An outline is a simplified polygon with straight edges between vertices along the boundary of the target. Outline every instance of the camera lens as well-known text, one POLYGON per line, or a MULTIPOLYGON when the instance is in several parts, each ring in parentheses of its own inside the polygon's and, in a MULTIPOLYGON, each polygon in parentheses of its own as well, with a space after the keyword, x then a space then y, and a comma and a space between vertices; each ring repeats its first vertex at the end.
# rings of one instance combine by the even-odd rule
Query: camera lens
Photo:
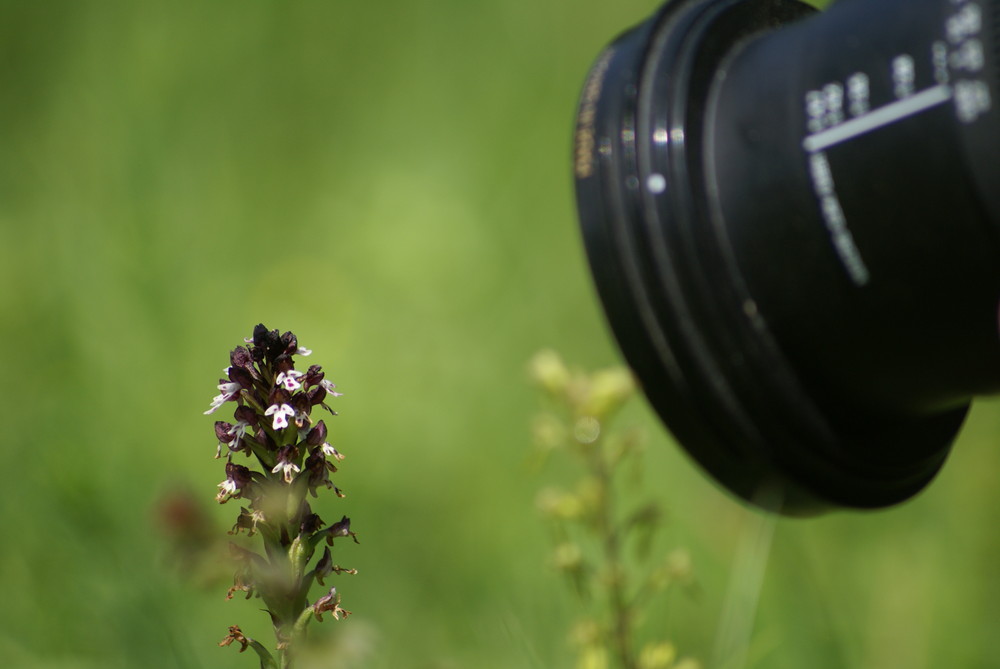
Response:
POLYGON ((781 499, 780 512, 797 515, 841 507, 872 508, 898 503, 925 487, 942 465, 974 396, 1000 392, 1000 0, 843 0, 822 13, 794 0, 673 0, 647 21, 624 34, 599 56, 585 85, 578 110, 574 163, 581 228, 594 279, 615 337, 655 409, 687 451, 731 491, 748 500, 781 499))

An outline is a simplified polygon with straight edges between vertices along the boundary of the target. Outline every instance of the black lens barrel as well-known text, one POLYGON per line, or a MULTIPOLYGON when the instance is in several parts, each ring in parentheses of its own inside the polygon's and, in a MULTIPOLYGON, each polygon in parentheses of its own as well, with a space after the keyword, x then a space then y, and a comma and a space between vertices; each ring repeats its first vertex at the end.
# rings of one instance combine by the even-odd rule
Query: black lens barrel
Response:
POLYGON ((952 3, 905 0, 853 0, 837 4, 823 16, 747 44, 726 62, 710 105, 713 124, 705 138, 720 217, 739 260, 739 268, 782 348, 817 393, 884 410, 917 414, 966 402, 970 395, 1000 391, 1000 348, 997 344, 997 297, 1000 284, 999 223, 989 219, 984 197, 1000 190, 1000 179, 991 191, 981 193, 973 175, 1000 167, 1000 125, 994 123, 992 159, 973 164, 963 147, 963 129, 949 90, 963 74, 949 66, 935 76, 933 45, 949 50, 944 28, 952 3), (822 140, 804 149, 802 129, 832 113, 843 119, 807 137, 822 140), (879 109, 909 116, 868 129, 879 109), (922 92, 939 95, 924 109, 910 103, 922 92), (811 119, 807 108, 815 97, 823 99, 811 119), (832 132, 860 120, 840 136, 832 132))
POLYGON ((607 49, 593 69, 579 108, 575 165, 581 223, 593 273, 613 330, 652 403, 688 451, 731 490, 752 500, 764 489, 780 489, 785 513, 804 513, 837 506, 872 507, 896 503, 925 487, 943 462, 973 395, 1000 392, 1000 206, 1000 80, 997 75, 999 3, 967 0, 844 0, 822 15, 793 0, 676 0, 607 49))

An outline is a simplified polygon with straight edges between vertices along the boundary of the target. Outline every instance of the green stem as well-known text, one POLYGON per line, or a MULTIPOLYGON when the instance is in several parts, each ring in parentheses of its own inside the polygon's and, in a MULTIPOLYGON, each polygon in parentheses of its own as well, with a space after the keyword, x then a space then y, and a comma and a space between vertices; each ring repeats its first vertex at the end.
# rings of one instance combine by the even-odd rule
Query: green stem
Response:
POLYGON ((313 611, 312 607, 307 606, 300 614, 294 625, 292 630, 294 638, 299 638, 304 634, 306 627, 313 616, 313 611))
POLYGON ((592 467, 595 475, 603 488, 604 496, 598 520, 600 532, 603 538, 603 550, 609 574, 608 595, 612 609, 613 639, 615 650, 623 669, 633 669, 637 666, 632 645, 631 609, 627 600, 625 572, 622 561, 620 536, 615 526, 613 488, 613 473, 605 457, 602 440, 594 444, 592 467))
POLYGON ((288 631, 285 648, 279 652, 280 663, 280 669, 292 669, 293 665, 293 652, 298 648, 299 642, 304 636, 305 629, 313 614, 312 607, 307 607, 300 612, 294 624, 290 626, 290 631, 287 625, 284 626, 288 631))
POLYGON ((248 639, 248 646, 257 653, 261 662, 261 669, 278 669, 278 665, 268 650, 259 642, 252 639, 248 639))

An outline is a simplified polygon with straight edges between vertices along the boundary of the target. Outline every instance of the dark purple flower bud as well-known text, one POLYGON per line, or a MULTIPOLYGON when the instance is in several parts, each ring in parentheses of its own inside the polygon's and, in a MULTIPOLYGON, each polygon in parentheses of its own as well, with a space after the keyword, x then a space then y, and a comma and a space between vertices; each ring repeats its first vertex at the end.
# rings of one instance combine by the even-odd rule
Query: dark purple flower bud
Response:
POLYGON ((234 412, 234 417, 237 421, 235 425, 218 421, 215 426, 216 434, 220 441, 219 446, 220 451, 215 455, 218 459, 223 444, 228 444, 229 451, 234 452, 244 451, 248 456, 251 450, 250 445, 247 441, 247 431, 252 425, 247 419, 257 422, 255 411, 244 405, 240 405, 234 412))
POLYGON ((341 520, 329 527, 331 536, 346 536, 354 534, 350 530, 350 520, 345 514, 341 520))
POLYGON ((241 405, 234 411, 234 417, 237 421, 246 423, 249 426, 256 427, 258 424, 258 417, 256 412, 250 407, 246 405, 241 405))
POLYGON ((291 398, 290 403, 295 410, 295 419, 296 425, 300 428, 304 426, 307 418, 311 411, 312 406, 307 395, 303 393, 299 393, 291 398))
POLYGON ((239 346, 231 352, 230 359, 231 365, 235 367, 248 368, 252 365, 253 361, 249 351, 244 346, 239 346))
POLYGON ((235 383, 237 383, 244 389, 251 389, 253 386, 253 377, 249 371, 245 367, 230 366, 228 375, 230 380, 235 383))
POLYGON ((225 446, 231 450, 240 448, 240 438, 244 432, 228 422, 219 421, 215 421, 215 431, 218 442, 217 451, 215 457, 217 459, 221 457, 222 446, 225 446))
POLYGON ((294 354, 298 349, 297 337, 292 332, 288 331, 281 336, 281 343, 283 347, 283 354, 294 354))
POLYGON ((273 364, 275 371, 280 372, 286 372, 294 368, 294 364, 291 356, 286 353, 282 353, 274 359, 273 364))
POLYGON ((311 535, 321 529, 323 523, 319 515, 314 513, 307 514, 300 525, 300 533, 307 535, 311 535))
POLYGON ((326 534, 326 539, 328 544, 333 546, 333 538, 338 537, 345 537, 349 536, 353 539, 355 543, 360 543, 357 538, 355 533, 350 530, 350 520, 347 516, 343 516, 341 520, 322 531, 326 534))
POLYGON ((217 486, 221 489, 217 495, 217 501, 224 503, 231 498, 238 498, 245 497, 252 482, 251 470, 244 466, 235 464, 231 462, 227 462, 226 467, 226 472, 227 478, 217 486))
POLYGON ((329 478, 329 471, 325 456, 320 449, 315 449, 305 461, 305 466, 308 477, 308 483, 311 494, 315 497, 317 489, 321 486, 328 488, 334 487, 329 478))
POLYGON ((307 394, 311 405, 314 406, 323 403, 327 395, 327 391, 321 386, 317 386, 310 389, 307 394))
POLYGON ((290 393, 282 386, 277 386, 272 389, 267 401, 268 406, 288 404, 291 397, 290 393))
POLYGON ((227 477, 235 482, 238 488, 243 489, 252 483, 252 472, 248 467, 241 465, 231 463, 227 463, 226 468, 227 477))
POLYGON ((283 346, 281 342, 281 337, 278 330, 269 330, 260 323, 254 330, 253 339, 254 348, 251 352, 255 360, 265 360, 272 363, 276 357, 283 352, 283 346))
POLYGON ((277 344, 279 340, 279 335, 277 330, 273 330, 269 331, 263 324, 259 324, 254 328, 253 337, 253 345, 258 348, 267 349, 277 344))
POLYGON ((319 384, 323 379, 325 375, 322 371, 321 365, 311 365, 306 372, 304 383, 307 386, 314 386, 319 384))
POLYGON ((327 429, 324 421, 320 420, 310 431, 307 436, 306 443, 310 446, 317 446, 325 442, 327 435, 327 429))
POLYGON ((315 578, 321 585, 325 585, 324 578, 330 574, 333 570, 332 554, 331 553, 329 547, 325 547, 323 555, 315 567, 315 578))
POLYGON ((235 436, 231 431, 234 426, 230 423, 222 421, 216 421, 214 426, 217 439, 223 444, 227 444, 233 440, 235 436))
POLYGON ((269 451, 273 451, 277 449, 277 445, 268 432, 261 426, 255 434, 255 440, 262 445, 269 451))

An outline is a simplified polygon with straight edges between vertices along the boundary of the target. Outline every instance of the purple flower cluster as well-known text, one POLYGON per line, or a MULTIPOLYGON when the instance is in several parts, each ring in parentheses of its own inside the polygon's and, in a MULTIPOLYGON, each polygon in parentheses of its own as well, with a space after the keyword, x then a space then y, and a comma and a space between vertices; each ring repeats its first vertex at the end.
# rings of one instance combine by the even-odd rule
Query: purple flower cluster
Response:
POLYGON ((312 352, 299 346, 294 333, 269 330, 262 324, 255 327, 252 336, 230 353, 230 363, 206 414, 212 414, 233 402, 233 421, 215 421, 216 459, 226 452, 225 479, 218 486, 217 502, 224 503, 232 499, 246 500, 248 506, 242 507, 231 534, 260 535, 265 547, 262 555, 233 544, 233 551, 238 567, 231 595, 237 590, 262 597, 274 624, 279 650, 284 650, 304 626, 308 617, 331 611, 337 619, 350 613, 340 608, 335 588, 311 605, 306 601, 311 584, 333 573, 356 573, 333 563, 329 548, 337 537, 348 537, 358 542, 346 516, 328 527, 311 509, 307 496, 316 497, 318 488, 332 489, 339 498, 345 495, 330 479, 343 455, 329 443, 326 422, 313 419, 313 409, 320 406, 333 416, 337 415, 326 402, 340 396, 319 365, 311 365, 304 371, 296 370, 294 356, 308 356, 312 352), (321 540, 329 544, 313 569, 307 568, 321 540), (250 467, 233 461, 242 452, 250 461, 250 467))
POLYGON ((323 420, 314 423, 311 414, 314 407, 321 406, 332 415, 337 415, 326 403, 327 399, 341 396, 334 384, 327 380, 320 365, 312 365, 304 373, 295 369, 293 355, 308 356, 312 351, 298 346, 297 338, 290 331, 282 334, 258 324, 252 338, 244 340, 250 346, 239 346, 230 353, 230 365, 224 369, 225 379, 220 379, 219 390, 206 414, 212 414, 230 402, 236 403, 232 422, 216 421, 215 432, 218 443, 215 457, 220 458, 224 448, 227 452, 226 480, 219 484, 218 502, 223 503, 232 498, 255 499, 255 489, 263 482, 273 478, 232 462, 233 455, 241 452, 255 457, 264 468, 290 485, 306 485, 314 496, 318 485, 338 490, 328 478, 337 468, 328 458, 339 460, 344 457, 327 442, 327 427, 323 420))

